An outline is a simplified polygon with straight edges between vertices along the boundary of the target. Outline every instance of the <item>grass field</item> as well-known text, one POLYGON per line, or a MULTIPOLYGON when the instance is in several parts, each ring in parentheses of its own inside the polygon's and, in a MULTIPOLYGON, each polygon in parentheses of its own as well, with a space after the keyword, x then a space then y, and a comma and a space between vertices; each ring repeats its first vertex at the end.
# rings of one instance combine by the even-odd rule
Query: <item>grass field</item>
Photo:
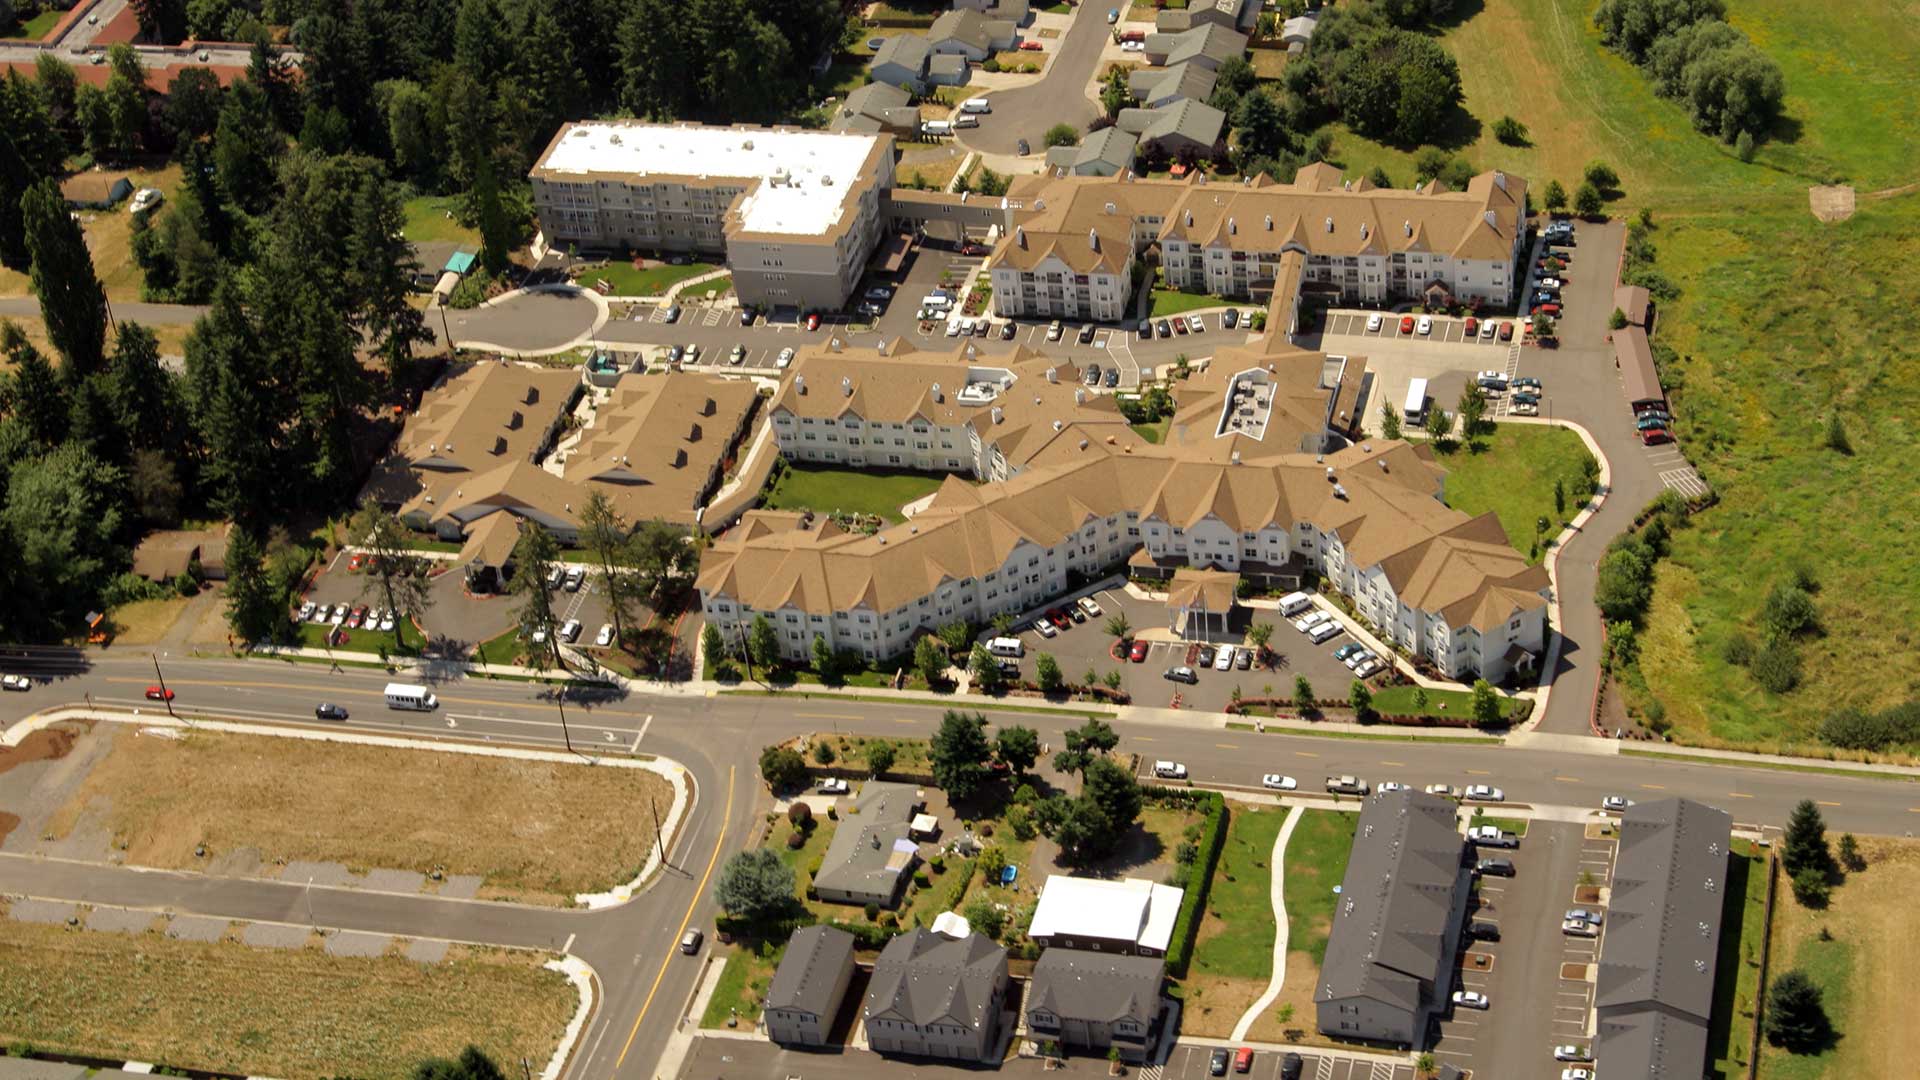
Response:
POLYGON ((1208 899, 1208 910, 1200 928, 1188 978, 1229 977, 1267 980, 1271 972, 1274 931, 1270 898, 1273 845, 1288 812, 1285 808, 1257 810, 1235 807, 1208 899))
POLYGON ((1159 420, 1150 423, 1129 425, 1134 432, 1147 442, 1151 444, 1158 444, 1165 438, 1171 424, 1172 416, 1166 416, 1159 420))
MULTIPOLYGON (((343 628, 347 636, 345 641, 332 646, 333 651, 378 654, 384 648, 389 655, 416 655, 425 644, 426 639, 410 620, 397 620, 393 631, 384 632, 343 628)), ((327 648, 328 635, 335 627, 303 622, 298 628, 298 644, 311 648, 327 648)))
POLYGON ((421 196, 409 200, 404 204, 405 220, 402 231, 407 239, 416 244, 439 242, 455 243, 478 250, 480 240, 478 230, 461 225, 457 218, 461 199, 451 196, 421 196))
POLYGON ((17 22, 0 33, 0 38, 26 40, 41 40, 55 27, 64 12, 49 8, 26 20, 17 22))
MULTIPOLYGON (((673 798, 669 781, 651 772, 289 739, 201 733, 180 740, 123 734, 52 821, 54 835, 65 836, 84 815, 112 833, 129 863, 168 870, 206 865, 194 852, 203 843, 211 859, 251 848, 264 866, 291 860, 335 861, 354 869, 383 868, 482 875, 482 896, 553 904, 633 878, 655 842, 651 830, 605 808, 659 806, 663 815, 673 798)), ((348 701, 349 708, 378 709, 378 702, 348 701)))
MULTIPOLYGON (((59 353, 53 346, 47 333, 44 321, 38 317, 12 316, 0 316, 0 322, 11 322, 19 328, 35 348, 57 365, 59 361, 59 353)), ((154 332, 161 355, 184 356, 185 341, 192 328, 190 324, 142 324, 154 332)), ((0 270, 0 295, 25 295, 29 289, 26 276, 0 270), (11 288, 8 279, 10 275, 18 281, 18 291, 11 288)), ((0 370, 9 368, 9 361, 0 356, 0 370)), ((108 348, 112 349, 113 335, 109 333, 108 348)))
POLYGON ((1821 225, 1803 210, 1676 218, 1656 231, 1660 266, 1686 289, 1660 316, 1659 335, 1683 358, 1667 376, 1683 443, 1722 501, 1675 535, 1672 554, 1659 568, 1652 611, 1641 639, 1642 671, 1680 739, 1689 743, 1769 747, 1813 743, 1816 726, 1837 705, 1883 707, 1920 695, 1920 560, 1909 557, 1920 514, 1905 470, 1920 448, 1913 421, 1920 384, 1920 349, 1892 313, 1907 307, 1902 286, 1876 271, 1920 255, 1920 196, 1866 203, 1845 224, 1821 225), (1762 691, 1747 672, 1722 660, 1721 646, 1736 630, 1751 633, 1765 595, 1792 560, 1805 560, 1820 583, 1815 601, 1823 633, 1801 643, 1801 687, 1781 696, 1762 691), (1837 411, 1855 452, 1846 455, 1823 447, 1826 418, 1837 411))
POLYGON ((165 598, 124 604, 109 611, 109 620, 114 627, 113 642, 119 645, 149 645, 155 643, 171 629, 189 602, 188 598, 169 596, 165 598))
POLYGON ((896 523, 905 520, 899 508, 937 491, 943 480, 939 477, 921 473, 839 469, 796 463, 791 463, 767 495, 766 507, 770 509, 811 509, 817 512, 841 511, 875 515, 896 523))
MULTIPOLYGON (((1724 906, 1713 1011, 1709 1029, 1709 1057, 1715 1077, 1731 1080, 1744 1075, 1744 1066, 1754 1052, 1750 1044, 1752 1009, 1758 995, 1760 942, 1765 934, 1766 861, 1748 840, 1733 841, 1724 906)), ((1791 899, 1783 881, 1781 899, 1791 899)), ((1776 953, 1773 970, 1780 970, 1776 953)))
POLYGON ((1230 306, 1233 302, 1210 294, 1186 292, 1174 289, 1156 288, 1151 291, 1152 305, 1150 315, 1155 319, 1195 310, 1230 306))
POLYGON ((1459 444, 1452 452, 1439 454, 1438 461, 1446 469, 1445 492, 1447 504, 1473 516, 1492 510, 1497 514, 1511 544, 1537 562, 1543 553, 1535 546, 1537 519, 1547 518, 1546 539, 1558 534, 1562 522, 1572 519, 1578 508, 1573 492, 1584 462, 1591 457, 1580 437, 1570 429, 1530 424, 1495 424, 1491 435, 1478 436, 1469 444, 1459 444), (1563 481, 1565 493, 1563 504, 1557 508, 1553 493, 1555 479, 1563 481))
MULTIPOLYGON (((1439 717, 1452 717, 1471 716, 1471 694, 1467 692, 1437 689, 1426 690, 1427 703, 1424 708, 1416 707, 1414 700, 1415 686, 1408 685, 1383 688, 1373 692, 1373 703, 1377 712, 1394 715, 1423 715, 1439 717)), ((1502 696, 1498 698, 1502 717, 1509 716, 1524 704, 1520 700, 1502 696)))
POLYGON ((654 296, 663 294, 669 287, 688 278, 714 271, 719 266, 696 261, 684 265, 658 264, 635 270, 630 262, 614 261, 603 267, 583 272, 578 279, 582 285, 591 286, 597 281, 607 281, 611 289, 611 295, 624 296, 654 296))
POLYGON ((1762 1080, 1836 1080, 1905 1074, 1920 1049, 1920 1030, 1909 1021, 1917 1002, 1909 960, 1920 947, 1920 914, 1911 901, 1920 884, 1920 846, 1909 840, 1863 838, 1859 844, 1868 866, 1834 889, 1826 912, 1800 907, 1783 881, 1776 904, 1769 978, 1796 967, 1804 971, 1822 988, 1825 1009, 1839 1038, 1820 1054, 1795 1056, 1772 1046, 1763 1046, 1759 1074, 1762 1080), (1824 926, 1832 940, 1819 939, 1824 926))
POLYGON ((31 1044, 36 1050, 253 1076, 404 1078, 427 1056, 454 1058, 470 1042, 499 1062, 547 1062, 578 1003, 578 994, 562 974, 542 969, 540 955, 453 947, 445 963, 424 966, 399 956, 333 958, 316 946, 291 951, 254 949, 234 942, 202 943, 170 939, 155 933, 74 932, 64 927, 0 920, 0 1041, 31 1044))

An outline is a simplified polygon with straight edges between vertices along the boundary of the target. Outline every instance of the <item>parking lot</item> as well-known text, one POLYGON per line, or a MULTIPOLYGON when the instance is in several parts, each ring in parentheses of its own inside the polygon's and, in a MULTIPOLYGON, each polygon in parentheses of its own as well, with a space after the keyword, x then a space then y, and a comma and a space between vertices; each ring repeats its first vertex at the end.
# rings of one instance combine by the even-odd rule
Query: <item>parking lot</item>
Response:
MULTIPOLYGON (((1367 332, 1367 321, 1375 312, 1334 311, 1327 315, 1317 348, 1329 353, 1365 357, 1371 381, 1364 413, 1365 430, 1377 435, 1380 430, 1382 405, 1401 411, 1414 378, 1428 379, 1427 396, 1429 407, 1454 411, 1461 392, 1478 371, 1496 370, 1511 379, 1521 374, 1523 328, 1516 326, 1511 342, 1500 342, 1497 329, 1494 338, 1466 337, 1465 320, 1434 315, 1431 335, 1401 334, 1399 316, 1384 313, 1379 331, 1367 332)), ((1490 417, 1504 414, 1505 394, 1490 394, 1490 417)), ((1512 319, 1496 319, 1495 323, 1508 324, 1512 319)))
MULTIPOLYGON (((1309 1047, 1296 1051, 1302 1059, 1301 1080, 1414 1080, 1413 1070, 1408 1063, 1360 1058, 1335 1052, 1317 1052, 1309 1047)), ((1209 1076, 1209 1062, 1213 1049, 1207 1046, 1180 1045, 1175 1047, 1165 1064, 1163 1080, 1206 1080, 1209 1076)), ((1255 1054, 1250 1070, 1245 1075, 1229 1071, 1229 1077, 1247 1076, 1254 1080, 1278 1080, 1285 1053, 1268 1051, 1255 1054)))

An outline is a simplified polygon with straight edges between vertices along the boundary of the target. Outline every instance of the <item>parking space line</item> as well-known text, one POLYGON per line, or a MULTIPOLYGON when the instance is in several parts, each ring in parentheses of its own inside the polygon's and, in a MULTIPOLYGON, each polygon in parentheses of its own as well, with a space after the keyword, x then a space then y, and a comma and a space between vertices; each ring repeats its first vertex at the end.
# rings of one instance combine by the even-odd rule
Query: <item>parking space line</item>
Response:
POLYGON ((1316 758, 1320 756, 1318 753, 1299 751, 1294 751, 1295 756, 1311 758, 1316 758))
MULTIPOLYGON (((1748 793, 1736 792, 1728 792, 1726 796, 1734 798, 1753 798, 1754 796, 1748 793)), ((1822 804, 1825 805, 1838 805, 1836 804, 1822 804)))

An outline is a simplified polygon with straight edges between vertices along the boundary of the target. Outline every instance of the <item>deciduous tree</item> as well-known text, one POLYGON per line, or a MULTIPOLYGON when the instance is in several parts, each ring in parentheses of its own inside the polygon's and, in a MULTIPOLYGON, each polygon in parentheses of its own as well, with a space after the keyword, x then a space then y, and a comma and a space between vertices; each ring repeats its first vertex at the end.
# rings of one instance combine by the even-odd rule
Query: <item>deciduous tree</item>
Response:
POLYGON ((757 923, 778 916, 796 906, 794 871, 773 849, 754 848, 734 853, 724 867, 715 888, 716 900, 728 915, 757 923))
POLYGON ((526 647, 530 667, 538 672, 556 666, 564 671, 568 669, 560 647, 548 578, 559 557, 559 546, 553 535, 537 522, 523 520, 513 552, 514 574, 508 591, 520 600, 515 614, 519 633, 526 647))

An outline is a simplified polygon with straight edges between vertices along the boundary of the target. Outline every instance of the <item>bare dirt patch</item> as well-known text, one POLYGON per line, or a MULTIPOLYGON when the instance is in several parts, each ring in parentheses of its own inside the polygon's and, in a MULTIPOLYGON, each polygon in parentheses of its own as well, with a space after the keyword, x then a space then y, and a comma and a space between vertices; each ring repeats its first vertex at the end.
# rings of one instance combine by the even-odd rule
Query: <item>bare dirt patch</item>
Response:
POLYGON ((476 1044, 498 1062, 547 1062, 579 1000, 565 976, 541 969, 541 954, 455 948, 443 964, 423 965, 398 956, 336 957, 316 948, 257 950, 232 941, 192 942, 150 933, 75 932, 62 927, 0 920, 0 1041, 30 1043, 39 1050, 154 1063, 237 1075, 404 1077, 426 1056, 454 1058, 467 1043, 476 1044))
POLYGON ((5 773, 18 766, 38 761, 57 760, 66 757, 72 748, 76 737, 73 732, 57 728, 47 728, 27 734, 18 745, 10 747, 0 747, 0 773, 5 773))
POLYGON ((172 869, 205 869, 210 861, 251 850, 265 867, 293 861, 338 862, 358 871, 375 868, 480 876, 482 897, 563 904, 576 893, 602 891, 636 876, 654 842, 652 807, 665 817, 674 795, 667 779, 647 771, 197 731, 182 739, 124 732, 49 824, 57 838, 92 811, 131 864, 172 869))
POLYGON ((1811 211, 1817 220, 1828 223, 1844 221, 1854 215, 1856 202, 1855 190, 1851 185, 1811 186, 1808 192, 1811 211))

